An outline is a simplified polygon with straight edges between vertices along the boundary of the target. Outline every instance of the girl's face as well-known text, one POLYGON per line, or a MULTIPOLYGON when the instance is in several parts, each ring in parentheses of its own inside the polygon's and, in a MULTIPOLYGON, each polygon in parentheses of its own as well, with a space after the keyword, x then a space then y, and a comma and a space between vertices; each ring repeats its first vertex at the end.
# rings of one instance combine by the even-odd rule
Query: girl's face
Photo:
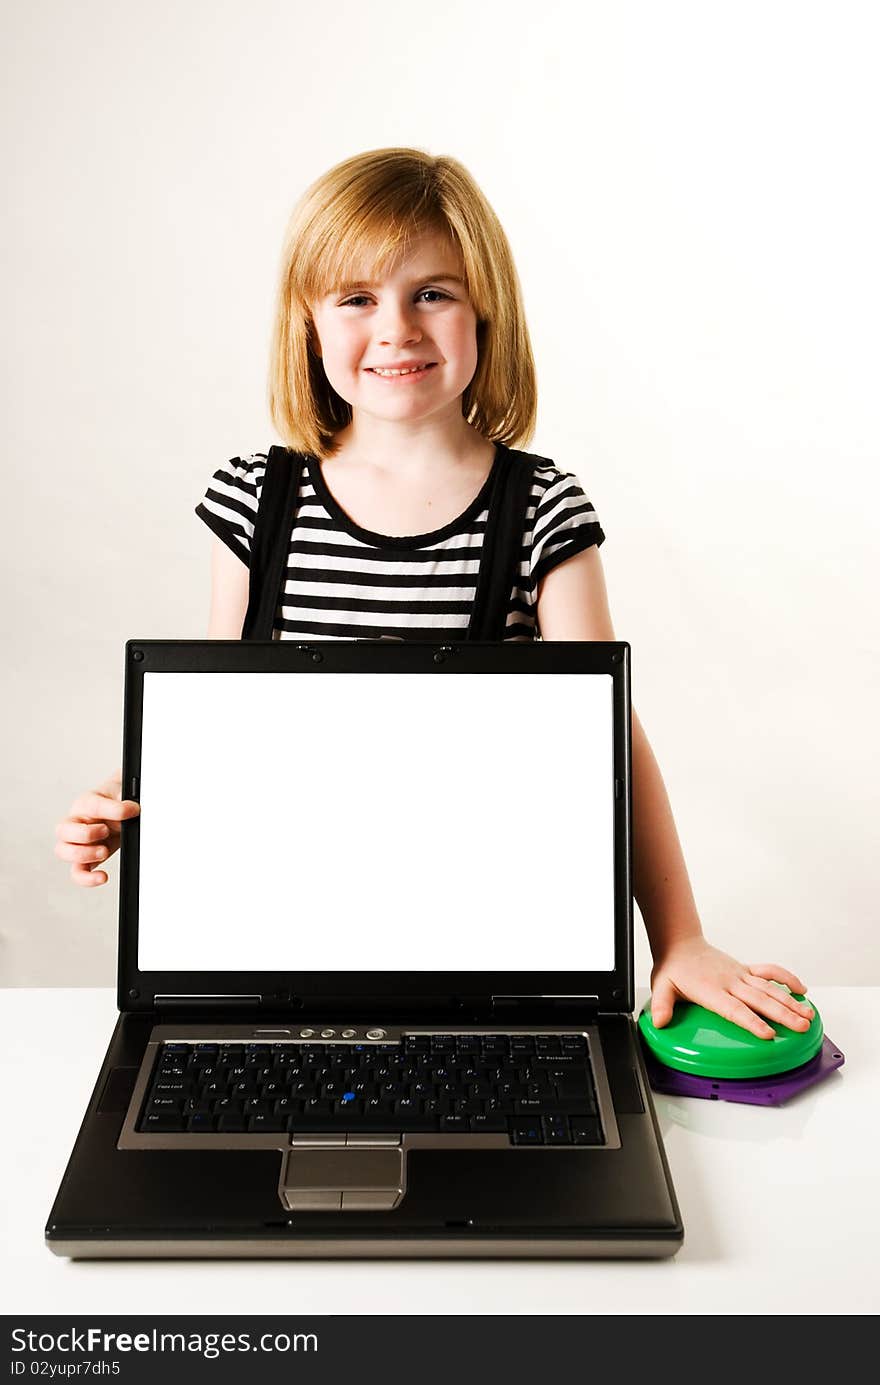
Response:
POLYGON ((325 373, 334 390, 355 409, 386 420, 414 421, 446 412, 461 416, 460 397, 475 373, 477 362, 476 315, 464 289, 462 260, 450 242, 440 234, 430 234, 414 242, 409 256, 380 282, 364 283, 357 269, 350 283, 310 305, 325 373), (413 373, 382 375, 379 370, 414 368, 413 373))

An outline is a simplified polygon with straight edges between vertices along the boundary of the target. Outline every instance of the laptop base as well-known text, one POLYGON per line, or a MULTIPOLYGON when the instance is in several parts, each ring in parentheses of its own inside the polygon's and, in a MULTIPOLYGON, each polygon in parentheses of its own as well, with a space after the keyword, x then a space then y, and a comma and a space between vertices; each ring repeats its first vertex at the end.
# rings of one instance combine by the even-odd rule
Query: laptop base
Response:
POLYGON ((406 1192, 394 1209, 285 1211, 279 1200, 279 1182, 287 1155, 275 1150, 120 1150, 117 1145, 134 1082, 156 1016, 122 1014, 119 1020, 46 1228, 46 1246, 57 1255, 78 1258, 655 1258, 673 1255, 683 1242, 682 1223, 657 1125, 634 1024, 630 1016, 601 1017, 599 1027, 620 1136, 619 1149, 412 1149, 408 1155, 406 1192))

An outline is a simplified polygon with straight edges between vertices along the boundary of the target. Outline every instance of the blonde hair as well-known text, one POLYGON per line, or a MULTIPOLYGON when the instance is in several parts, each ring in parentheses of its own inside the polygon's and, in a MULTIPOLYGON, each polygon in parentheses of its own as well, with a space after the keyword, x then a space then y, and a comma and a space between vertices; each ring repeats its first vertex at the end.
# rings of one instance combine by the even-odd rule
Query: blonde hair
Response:
POLYGON ((477 318, 478 359, 475 374, 462 395, 462 413, 467 422, 488 439, 516 447, 534 434, 537 400, 536 375, 519 282, 508 240, 494 211, 468 171, 457 160, 411 148, 387 148, 359 154, 336 165, 312 183, 295 206, 286 231, 281 260, 269 377, 269 406, 273 425, 289 448, 315 455, 332 452, 332 436, 351 421, 352 409, 331 386, 313 346, 315 329, 308 303, 336 290, 362 256, 372 256, 372 276, 378 277, 408 251, 411 241, 426 232, 445 233, 462 257, 467 292, 477 318))

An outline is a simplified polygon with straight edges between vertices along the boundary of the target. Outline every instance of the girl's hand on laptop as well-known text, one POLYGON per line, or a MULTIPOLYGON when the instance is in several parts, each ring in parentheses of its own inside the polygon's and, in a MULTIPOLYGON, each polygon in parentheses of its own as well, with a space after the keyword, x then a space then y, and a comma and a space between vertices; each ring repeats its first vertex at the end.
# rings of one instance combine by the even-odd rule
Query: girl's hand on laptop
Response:
POLYGON ((672 1018, 674 1003, 680 999, 692 1001, 762 1038, 773 1039, 775 1035, 766 1018, 798 1032, 806 1030, 814 1014, 813 1006, 796 1000, 773 982, 781 982, 798 994, 805 995, 807 987, 793 973, 776 964, 764 963, 748 967, 716 948, 700 936, 682 940, 670 947, 655 963, 651 976, 651 1018, 656 1028, 664 1027, 672 1018))
POLYGON ((121 821, 137 816, 141 806, 133 800, 122 800, 122 774, 120 769, 96 789, 81 794, 73 803, 69 815, 56 826, 55 854, 62 860, 71 862, 70 876, 74 884, 89 887, 102 885, 108 881, 108 874, 96 865, 106 863, 120 845, 121 821))

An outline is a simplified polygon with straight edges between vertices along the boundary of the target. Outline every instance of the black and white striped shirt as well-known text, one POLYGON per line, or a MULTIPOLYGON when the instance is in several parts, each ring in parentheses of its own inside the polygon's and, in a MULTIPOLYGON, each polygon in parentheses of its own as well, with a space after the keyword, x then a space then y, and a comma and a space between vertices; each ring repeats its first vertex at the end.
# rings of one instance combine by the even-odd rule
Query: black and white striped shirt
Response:
MULTIPOLYGON (((282 597, 274 622, 273 638, 460 640, 467 629, 475 594, 488 512, 491 473, 477 497, 459 517, 437 531, 415 536, 386 536, 363 529, 350 519, 329 491, 316 458, 309 456, 303 470, 282 597)), ((560 563, 594 544, 601 545, 605 537, 596 513, 575 475, 548 462, 537 465, 526 513, 519 572, 508 606, 505 641, 539 639, 536 617, 537 585, 541 578, 560 563)), ((249 567, 251 542, 267 457, 258 453, 233 459, 217 470, 195 513, 249 567)))

